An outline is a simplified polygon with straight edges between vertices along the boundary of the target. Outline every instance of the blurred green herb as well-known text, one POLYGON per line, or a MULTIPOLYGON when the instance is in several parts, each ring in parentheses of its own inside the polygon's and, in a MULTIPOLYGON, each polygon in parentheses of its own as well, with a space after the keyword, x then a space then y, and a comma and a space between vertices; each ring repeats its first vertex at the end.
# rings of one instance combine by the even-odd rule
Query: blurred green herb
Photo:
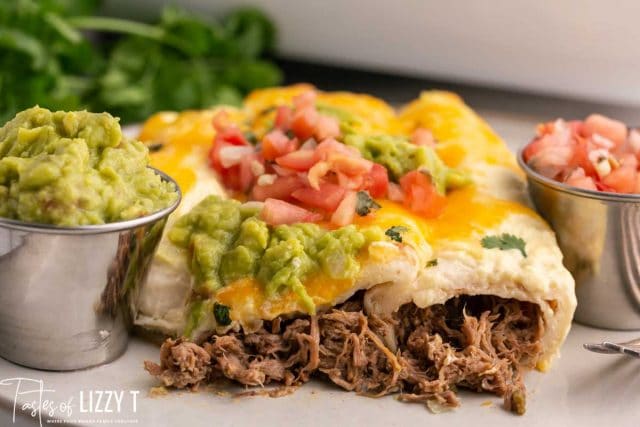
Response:
POLYGON ((356 213, 360 216, 365 216, 369 214, 373 210, 381 208, 381 206, 374 200, 371 197, 367 191, 358 191, 357 194, 356 213))
POLYGON ((86 108, 96 111, 106 110, 121 117, 124 122, 139 121, 157 111, 169 109, 205 108, 217 104, 238 104, 244 94, 256 88, 277 85, 281 80, 281 71, 274 65, 263 58, 274 50, 275 28, 261 12, 251 9, 237 10, 219 22, 173 7, 163 9, 158 23, 152 25, 121 19, 93 16, 99 5, 97 0, 17 0, 9 2, 0 2, 0 53, 4 63, 0 71, 0 121, 4 122, 21 110, 37 104, 52 109, 73 109, 86 108), (91 43, 90 33, 106 33, 119 35, 113 42, 100 44, 91 43))
POLYGON ((403 241, 402 237, 402 233, 408 231, 408 228, 403 226, 393 226, 391 227, 385 231, 385 235, 387 235, 390 239, 395 241, 399 243, 402 243, 403 241))
POLYGON ((227 326, 231 324, 230 311, 230 307, 220 304, 216 302, 213 309, 215 318, 217 323, 222 326, 227 326))
POLYGON ((481 246, 488 249, 492 249, 496 248, 500 250, 507 250, 514 249, 519 250, 523 257, 527 258, 526 246, 526 242, 521 238, 511 234, 505 233, 498 235, 489 235, 484 237, 481 241, 481 246))

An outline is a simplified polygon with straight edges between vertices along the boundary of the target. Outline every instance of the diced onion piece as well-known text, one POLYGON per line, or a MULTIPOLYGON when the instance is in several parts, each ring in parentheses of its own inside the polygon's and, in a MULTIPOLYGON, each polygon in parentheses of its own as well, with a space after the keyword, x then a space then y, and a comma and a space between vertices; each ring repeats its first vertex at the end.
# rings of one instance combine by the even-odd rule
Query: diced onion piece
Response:
POLYGON ((260 186, 265 186, 273 184, 276 180, 277 179, 277 175, 273 174, 263 174, 258 177, 257 181, 257 185, 260 186))
POLYGON ((349 191, 345 196, 338 206, 336 210, 331 217, 331 223, 337 226, 344 226, 348 225, 352 223, 355 215, 357 203, 357 193, 354 191, 349 191))
POLYGON ((310 168, 307 176, 308 176, 309 185, 316 190, 320 190, 320 179, 322 178, 330 171, 331 167, 328 162, 320 161, 310 168))
POLYGON ((600 148, 609 150, 615 147, 616 145, 613 141, 600 135, 601 134, 594 133, 596 134, 591 135, 591 140, 596 146, 600 148))
POLYGON ((265 168, 263 164, 257 160, 252 160, 250 165, 253 175, 257 177, 264 174, 265 172, 265 168))
POLYGON ((608 175, 611 171, 611 165, 609 161, 610 154, 608 150, 603 148, 591 151, 588 155, 590 161, 593 165, 599 177, 602 178, 608 175))
POLYGON ((221 148, 219 153, 220 159, 220 164, 225 168, 229 168, 235 165, 240 164, 243 158, 254 153, 254 148, 251 146, 230 146, 232 145, 221 148))

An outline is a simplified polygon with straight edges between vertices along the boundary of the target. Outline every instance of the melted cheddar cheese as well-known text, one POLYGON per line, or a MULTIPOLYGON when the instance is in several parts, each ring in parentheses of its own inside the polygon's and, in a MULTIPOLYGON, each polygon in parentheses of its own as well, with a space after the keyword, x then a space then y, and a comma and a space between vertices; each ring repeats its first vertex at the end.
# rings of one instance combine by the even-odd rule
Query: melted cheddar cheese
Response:
MULTIPOLYGON (((216 295, 217 300, 231 309, 230 314, 231 318, 244 323, 257 318, 270 320, 282 314, 300 312, 306 312, 297 295, 291 292, 285 293, 277 299, 268 299, 265 294, 263 286, 254 279, 241 279, 221 289, 216 295)), ((355 283, 354 279, 342 280, 329 279, 321 275, 317 275, 307 280, 305 286, 309 295, 317 307, 327 307, 333 305, 337 296, 346 294, 353 288, 355 283)))
POLYGON ((472 110, 456 95, 448 92, 433 91, 422 93, 420 97, 402 109, 398 117, 403 126, 406 133, 411 133, 416 127, 423 127, 430 130, 438 142, 436 149, 438 154, 448 166, 454 167, 476 162, 504 166, 521 173, 512 154, 497 134, 472 110))

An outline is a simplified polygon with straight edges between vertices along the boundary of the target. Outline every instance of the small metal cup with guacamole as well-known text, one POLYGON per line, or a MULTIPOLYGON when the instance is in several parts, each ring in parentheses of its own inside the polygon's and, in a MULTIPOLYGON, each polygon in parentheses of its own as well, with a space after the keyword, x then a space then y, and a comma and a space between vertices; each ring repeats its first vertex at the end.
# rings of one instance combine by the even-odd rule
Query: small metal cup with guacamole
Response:
POLYGON ((141 143, 123 136, 118 120, 107 113, 49 111, 39 107, 33 107, 18 114, 0 129, 0 356, 19 364, 39 369, 60 370, 80 369, 105 363, 118 357, 126 348, 130 314, 129 301, 146 275, 147 268, 162 235, 167 218, 180 202, 180 192, 175 182, 164 174, 149 167, 148 149, 141 143))

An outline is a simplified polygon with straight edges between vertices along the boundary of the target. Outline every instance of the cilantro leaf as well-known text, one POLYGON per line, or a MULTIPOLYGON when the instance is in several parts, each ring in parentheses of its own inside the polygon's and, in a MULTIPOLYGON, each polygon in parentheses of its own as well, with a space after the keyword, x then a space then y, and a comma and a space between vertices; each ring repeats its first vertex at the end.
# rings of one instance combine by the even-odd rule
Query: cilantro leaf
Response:
POLYGON ((403 241, 401 233, 409 230, 407 229, 409 228, 402 226, 393 226, 391 227, 385 231, 385 235, 387 235, 390 239, 400 243, 403 241))
POLYGON ((356 213, 360 216, 365 216, 369 214, 372 209, 378 209, 382 207, 379 204, 373 200, 367 191, 358 191, 357 196, 356 213))
POLYGON ((495 235, 485 236, 481 241, 482 246, 487 249, 492 249, 496 248, 502 250, 516 249, 520 251, 522 255, 526 258, 527 254, 525 249, 526 243, 522 238, 506 233, 499 235, 495 235))
POLYGON ((426 267, 433 267, 438 265, 438 259, 436 258, 429 260, 426 265, 426 267))
POLYGON ((217 323, 222 326, 227 326, 231 324, 230 311, 229 307, 222 304, 215 302, 213 309, 214 315, 217 323))

